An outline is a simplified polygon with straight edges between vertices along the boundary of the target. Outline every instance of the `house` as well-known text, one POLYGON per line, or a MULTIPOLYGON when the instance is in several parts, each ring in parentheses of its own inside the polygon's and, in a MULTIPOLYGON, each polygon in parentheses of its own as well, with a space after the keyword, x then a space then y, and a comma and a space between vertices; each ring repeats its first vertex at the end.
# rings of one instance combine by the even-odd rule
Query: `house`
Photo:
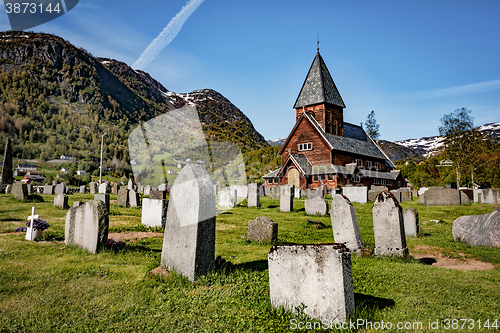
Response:
POLYGON ((35 171, 28 171, 24 176, 23 180, 24 179, 31 181, 37 182, 41 182, 45 180, 45 177, 40 174, 39 172, 35 171))
POLYGON ((80 176, 84 176, 86 173, 86 171, 82 170, 77 170, 76 173, 76 175, 80 176))
POLYGON ((296 123, 284 143, 279 153, 281 157, 281 167, 264 176, 265 187, 273 187, 279 185, 292 184, 302 189, 311 189, 322 186, 330 190, 340 188, 348 184, 369 186, 373 184, 384 185, 391 189, 404 186, 404 180, 400 172, 390 173, 396 167, 380 147, 366 133, 361 126, 352 124, 344 121, 344 112, 345 104, 318 50, 294 106, 296 113, 296 123))
POLYGON ((67 160, 71 161, 73 158, 72 156, 66 155, 61 155, 60 159, 63 160, 67 160))

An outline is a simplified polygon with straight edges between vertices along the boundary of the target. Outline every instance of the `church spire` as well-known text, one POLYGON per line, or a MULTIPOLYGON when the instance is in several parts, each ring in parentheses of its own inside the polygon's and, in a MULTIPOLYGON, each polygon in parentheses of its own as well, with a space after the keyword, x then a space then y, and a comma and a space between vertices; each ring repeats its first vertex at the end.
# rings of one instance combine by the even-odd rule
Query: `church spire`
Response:
POLYGON ((329 72, 327 67, 322 58, 319 52, 319 38, 318 40, 318 48, 316 56, 310 68, 294 106, 295 109, 322 103, 328 103, 345 109, 345 105, 329 72))

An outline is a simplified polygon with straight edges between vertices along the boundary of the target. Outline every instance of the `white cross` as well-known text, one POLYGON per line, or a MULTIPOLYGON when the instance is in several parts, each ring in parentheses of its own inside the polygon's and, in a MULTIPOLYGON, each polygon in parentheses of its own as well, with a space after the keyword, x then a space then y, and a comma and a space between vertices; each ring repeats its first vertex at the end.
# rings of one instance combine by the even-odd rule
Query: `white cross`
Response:
POLYGON ((31 216, 28 217, 27 220, 30 220, 30 225, 27 231, 26 238, 26 240, 34 240, 32 239, 33 235, 33 229, 34 219, 40 218, 39 217, 39 215, 35 215, 35 207, 32 207, 32 212, 31 216))

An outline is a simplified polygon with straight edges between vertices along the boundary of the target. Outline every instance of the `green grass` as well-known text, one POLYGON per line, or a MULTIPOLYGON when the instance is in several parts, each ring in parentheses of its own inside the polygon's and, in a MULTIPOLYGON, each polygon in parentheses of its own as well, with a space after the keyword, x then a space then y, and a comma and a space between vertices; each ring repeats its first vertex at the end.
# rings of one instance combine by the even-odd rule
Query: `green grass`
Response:
MULTIPOLYGON (((260 244, 246 240, 247 221, 259 216, 268 216, 279 224, 279 243, 332 243, 333 239, 330 217, 305 216, 303 200, 295 200, 293 213, 279 213, 279 200, 261 198, 262 208, 244 208, 245 201, 237 207, 217 216, 216 253, 234 264, 232 271, 217 271, 203 277, 194 285, 181 276, 162 277, 154 276, 149 272, 160 264, 162 237, 152 237, 128 244, 122 251, 105 250, 93 256, 80 249, 63 244, 65 211, 53 207, 52 196, 43 196, 45 203, 18 202, 10 195, 1 194, 0 199, 0 306, 0 332, 80 332, 84 331, 149 332, 289 332, 291 319, 305 320, 303 316, 272 308, 270 304, 267 264, 267 254, 272 244, 260 244), (44 241, 26 242, 23 234, 12 233, 13 229, 24 224, 32 208, 52 226, 44 234, 44 241), (325 223, 326 228, 317 229, 307 222, 307 218, 325 223)), ((485 321, 500 320, 500 249, 473 247, 453 241, 451 234, 452 223, 457 216, 490 213, 493 207, 483 204, 474 204, 456 207, 425 207, 414 201, 401 206, 417 208, 422 228, 418 238, 407 238, 409 248, 424 245, 440 248, 448 257, 463 253, 469 257, 495 264, 495 269, 484 271, 461 271, 425 265, 412 258, 394 259, 352 256, 356 307, 353 320, 362 319, 378 322, 422 322, 424 330, 401 330, 406 331, 450 332, 463 330, 444 329, 442 320, 464 318, 485 321), (439 330, 429 330, 428 324, 440 320, 439 330)), ((143 231, 140 221, 140 209, 119 207, 111 204, 110 231, 115 232, 143 231)), ((372 203, 355 205, 362 238, 366 248, 373 251, 372 203)), ((93 199, 91 194, 74 194, 68 202, 93 199)), ((370 332, 378 330, 358 330, 370 332)))

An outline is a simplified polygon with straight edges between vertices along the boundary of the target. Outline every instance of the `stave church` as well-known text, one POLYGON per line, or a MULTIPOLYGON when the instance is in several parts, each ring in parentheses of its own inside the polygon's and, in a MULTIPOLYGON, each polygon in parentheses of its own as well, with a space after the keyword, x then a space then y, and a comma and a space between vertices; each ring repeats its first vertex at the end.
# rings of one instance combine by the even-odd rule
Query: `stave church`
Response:
POLYGON ((264 176, 266 189, 279 185, 292 184, 301 189, 312 189, 323 186, 329 192, 347 185, 360 185, 367 186, 376 185, 387 186, 390 190, 404 186, 404 179, 399 170, 395 170, 394 164, 379 146, 367 134, 362 127, 344 121, 344 112, 345 104, 318 50, 295 103, 296 122, 280 151, 281 159, 281 167, 264 176))

